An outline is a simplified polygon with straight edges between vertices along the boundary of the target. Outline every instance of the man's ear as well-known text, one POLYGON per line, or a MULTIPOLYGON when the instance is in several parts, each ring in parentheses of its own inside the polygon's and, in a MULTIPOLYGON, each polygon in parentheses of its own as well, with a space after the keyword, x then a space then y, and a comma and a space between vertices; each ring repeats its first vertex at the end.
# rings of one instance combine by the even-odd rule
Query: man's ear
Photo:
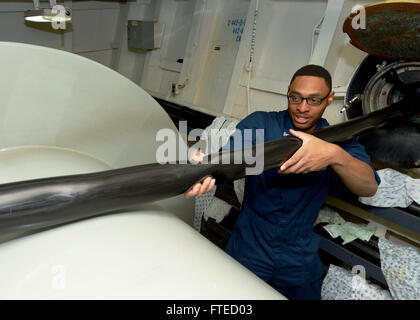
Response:
POLYGON ((332 103, 335 93, 336 92, 332 91, 331 92, 327 99, 327 105, 330 105, 332 103))

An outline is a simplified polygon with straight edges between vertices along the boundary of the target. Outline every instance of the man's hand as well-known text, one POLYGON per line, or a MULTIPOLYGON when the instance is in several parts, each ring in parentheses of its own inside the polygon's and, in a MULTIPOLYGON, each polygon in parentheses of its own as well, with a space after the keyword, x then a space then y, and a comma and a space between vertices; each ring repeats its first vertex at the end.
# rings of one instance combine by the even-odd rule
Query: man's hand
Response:
POLYGON ((337 145, 324 141, 312 135, 300 131, 290 130, 292 134, 302 140, 302 145, 291 158, 286 161, 280 168, 279 173, 284 174, 295 174, 308 173, 314 171, 318 171, 332 164, 338 151, 337 145))
POLYGON ((200 196, 212 190, 215 185, 215 179, 210 176, 208 176, 204 178, 199 182, 195 184, 189 189, 184 193, 184 197, 187 199, 191 198, 195 196, 200 196))
MULTIPOLYGON (((184 197, 187 199, 191 198, 195 196, 200 196, 206 193, 207 193, 213 189, 215 185, 215 180, 212 176, 209 176, 205 177, 197 183, 195 184, 184 193, 184 197)), ((198 163, 202 162, 204 157, 204 154, 203 154, 197 150, 191 154, 191 160, 198 163)))

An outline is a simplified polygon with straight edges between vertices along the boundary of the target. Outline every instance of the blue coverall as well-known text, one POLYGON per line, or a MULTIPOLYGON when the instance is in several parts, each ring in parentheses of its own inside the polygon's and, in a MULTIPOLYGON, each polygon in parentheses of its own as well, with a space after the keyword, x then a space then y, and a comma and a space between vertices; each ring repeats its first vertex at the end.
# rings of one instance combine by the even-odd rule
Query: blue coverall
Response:
MULTIPOLYGON (((266 171, 259 175, 246 175, 244 197, 241 210, 226 248, 226 252, 289 299, 321 299, 321 291, 323 266, 318 253, 320 240, 313 230, 314 223, 329 191, 333 188, 335 192, 342 185, 337 174, 329 166, 325 169, 307 174, 279 174, 277 168, 266 171)), ((278 112, 254 112, 237 124, 237 130, 252 129, 264 129, 264 142, 279 139, 290 134, 288 129, 294 129, 287 111, 278 112)), ((339 145, 353 156, 369 164, 371 159, 360 144, 353 140, 349 140, 339 145)), ((317 125, 316 129, 328 126, 328 122, 322 118, 317 125)), ((223 149, 234 148, 233 135, 223 149)), ((255 143, 255 133, 251 141, 244 141, 245 146, 255 143)), ((374 170, 376 179, 380 183, 379 177, 374 170)))

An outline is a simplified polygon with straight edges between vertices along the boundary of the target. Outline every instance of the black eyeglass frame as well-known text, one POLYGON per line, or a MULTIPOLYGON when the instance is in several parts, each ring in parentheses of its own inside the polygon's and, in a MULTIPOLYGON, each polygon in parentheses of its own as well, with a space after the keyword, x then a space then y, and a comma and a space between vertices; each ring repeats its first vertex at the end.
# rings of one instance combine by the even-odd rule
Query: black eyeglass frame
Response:
POLYGON ((306 100, 306 103, 311 106, 320 106, 325 99, 331 94, 331 90, 323 99, 322 97, 319 104, 313 104, 309 103, 308 99, 313 98, 315 97, 308 97, 304 98, 300 96, 296 96, 294 97, 298 97, 302 100, 299 102, 292 102, 289 100, 293 97, 288 95, 287 96, 289 103, 294 104, 299 104, 306 100))

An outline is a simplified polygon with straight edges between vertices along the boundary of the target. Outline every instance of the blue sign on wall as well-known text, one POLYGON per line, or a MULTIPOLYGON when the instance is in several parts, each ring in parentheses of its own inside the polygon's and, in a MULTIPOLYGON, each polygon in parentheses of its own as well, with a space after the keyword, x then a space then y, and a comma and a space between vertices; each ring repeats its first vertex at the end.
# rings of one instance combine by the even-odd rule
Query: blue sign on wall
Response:
POLYGON ((235 43, 236 42, 240 42, 242 33, 243 33, 244 28, 246 21, 246 19, 229 19, 227 25, 228 27, 232 27, 232 34, 236 35, 235 43))

